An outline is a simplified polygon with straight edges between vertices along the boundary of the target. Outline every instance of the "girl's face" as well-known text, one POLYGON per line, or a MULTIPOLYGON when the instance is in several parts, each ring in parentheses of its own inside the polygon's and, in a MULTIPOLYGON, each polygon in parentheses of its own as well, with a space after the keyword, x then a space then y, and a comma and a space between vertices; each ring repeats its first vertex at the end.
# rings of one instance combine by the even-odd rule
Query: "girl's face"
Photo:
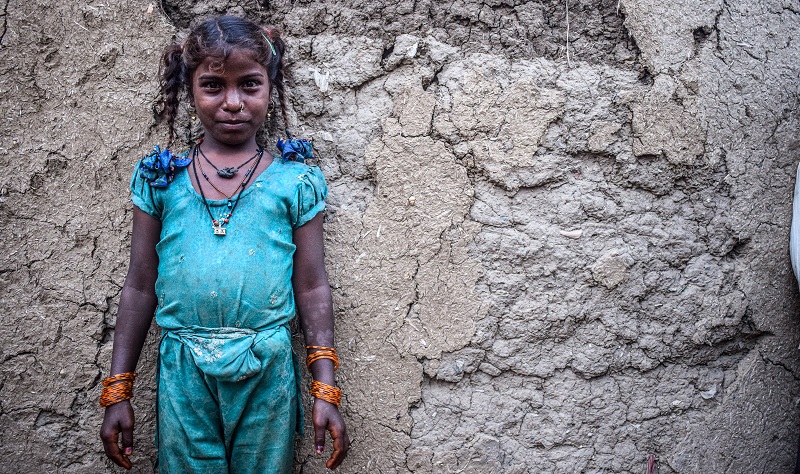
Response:
POLYGON ((265 120, 270 101, 271 86, 266 69, 251 57, 247 50, 238 49, 233 51, 224 62, 217 58, 206 58, 193 73, 191 86, 193 103, 197 116, 205 130, 204 142, 214 142, 228 146, 255 145, 255 136, 265 120))

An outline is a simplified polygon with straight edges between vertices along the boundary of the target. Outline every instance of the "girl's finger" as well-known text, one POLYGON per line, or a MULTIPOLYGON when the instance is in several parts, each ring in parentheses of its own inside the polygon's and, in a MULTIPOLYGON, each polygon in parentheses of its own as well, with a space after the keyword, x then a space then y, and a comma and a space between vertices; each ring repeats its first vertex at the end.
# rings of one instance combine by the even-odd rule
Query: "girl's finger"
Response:
POLYGON ((103 439, 103 444, 105 453, 107 457, 113 461, 118 464, 117 460, 119 457, 119 449, 116 442, 112 442, 105 439, 103 439))
POLYGON ((130 469, 132 466, 131 462, 124 456, 122 454, 116 442, 108 443, 104 439, 104 449, 108 458, 116 464, 126 469, 130 469))
POLYGON ((110 431, 108 432, 104 431, 101 435, 104 449, 106 456, 116 464, 124 467, 124 461, 117 443, 118 435, 117 431, 110 431))
POLYGON ((323 452, 325 443, 325 433, 326 435, 325 427, 318 424, 314 422, 314 437, 315 449, 317 454, 321 454, 323 452))
POLYGON ((133 429, 122 429, 122 447, 123 453, 127 456, 132 453, 133 443, 133 429))
POLYGON ((339 448, 336 442, 334 442, 334 450, 331 455, 330 459, 326 462, 326 466, 330 469, 336 469, 341 463, 343 461, 346 454, 346 451, 339 448))
POLYGON ((334 450, 326 464, 329 469, 334 469, 338 467, 344 459, 349 449, 349 438, 345 435, 339 434, 337 430, 331 430, 331 434, 333 441, 334 450))

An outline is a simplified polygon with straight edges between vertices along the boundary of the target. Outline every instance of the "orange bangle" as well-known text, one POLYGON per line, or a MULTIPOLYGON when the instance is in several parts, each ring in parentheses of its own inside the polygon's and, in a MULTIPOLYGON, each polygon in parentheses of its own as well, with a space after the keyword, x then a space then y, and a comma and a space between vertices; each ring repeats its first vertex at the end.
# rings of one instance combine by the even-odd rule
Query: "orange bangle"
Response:
POLYGON ((102 407, 107 407, 116 403, 132 398, 133 394, 133 382, 137 375, 135 372, 125 372, 127 373, 118 374, 114 376, 108 377, 102 381, 103 388, 101 394, 99 402, 102 407))
POLYGON ((325 350, 334 351, 335 353, 335 348, 333 347, 320 346, 312 345, 306 345, 306 349, 312 349, 325 350))
POLYGON ((116 375, 105 378, 102 382, 103 386, 107 387, 112 384, 121 381, 129 381, 133 382, 138 374, 135 372, 127 372, 121 373, 116 375))
POLYGON ((308 355, 306 361, 307 367, 310 369, 311 364, 316 361, 322 359, 328 359, 333 361, 334 365, 334 370, 337 370, 339 367, 339 360, 334 348, 329 349, 321 349, 308 355))
POLYGON ((311 385, 310 392, 313 397, 317 398, 330 403, 336 405, 337 407, 341 405, 341 389, 313 380, 311 385))

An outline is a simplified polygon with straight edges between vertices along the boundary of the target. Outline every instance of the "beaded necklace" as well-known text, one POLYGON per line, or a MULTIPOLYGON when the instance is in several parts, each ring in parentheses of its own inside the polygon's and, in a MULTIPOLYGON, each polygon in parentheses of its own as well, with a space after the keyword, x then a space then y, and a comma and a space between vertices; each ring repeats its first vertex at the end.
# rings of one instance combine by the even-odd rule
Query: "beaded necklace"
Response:
POLYGON ((248 169, 240 183, 230 196, 223 192, 214 185, 202 169, 202 163, 199 164, 202 175, 212 187, 227 198, 227 207, 228 211, 221 214, 219 220, 214 217, 207 199, 204 194, 195 163, 199 161, 198 158, 199 145, 193 151, 192 167, 204 205, 212 221, 214 235, 221 236, 226 236, 226 231, 225 226, 229 221, 241 197, 242 192, 247 185, 254 174, 253 172, 258 166, 263 155, 263 150, 260 146, 255 164, 248 169))
POLYGON ((243 167, 255 159, 263 153, 263 149, 259 147, 256 153, 251 157, 239 166, 233 167, 228 167, 218 168, 204 153, 198 143, 198 147, 199 152, 208 164, 212 166, 216 171, 219 176, 226 179, 230 179, 243 167))

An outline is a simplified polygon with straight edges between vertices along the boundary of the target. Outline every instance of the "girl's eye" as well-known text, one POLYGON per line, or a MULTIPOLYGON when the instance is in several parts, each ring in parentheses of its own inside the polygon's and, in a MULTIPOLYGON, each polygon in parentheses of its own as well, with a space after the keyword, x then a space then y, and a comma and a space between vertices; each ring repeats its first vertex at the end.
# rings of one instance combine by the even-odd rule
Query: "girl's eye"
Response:
POLYGON ((253 80, 249 80, 245 82, 244 81, 243 87, 246 88, 253 89, 251 88, 256 88, 260 86, 260 83, 257 81, 253 80))
POLYGON ((218 89, 221 87, 219 83, 211 81, 207 81, 209 82, 205 82, 201 83, 201 87, 205 89, 214 90, 218 89))

